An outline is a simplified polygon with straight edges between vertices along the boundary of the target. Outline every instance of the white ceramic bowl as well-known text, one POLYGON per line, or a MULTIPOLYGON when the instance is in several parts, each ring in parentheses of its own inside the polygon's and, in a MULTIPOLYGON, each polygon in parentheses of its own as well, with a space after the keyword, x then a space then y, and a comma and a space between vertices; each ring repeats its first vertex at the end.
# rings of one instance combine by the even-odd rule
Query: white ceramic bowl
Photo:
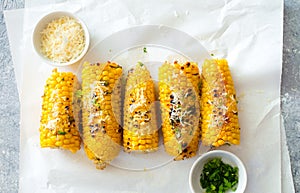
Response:
POLYGON ((90 38, 88 30, 86 26, 82 20, 81 20, 73 14, 69 12, 61 11, 55 11, 57 12, 52 12, 42 17, 38 22, 35 27, 32 38, 33 42, 33 46, 35 50, 35 51, 42 59, 44 61, 49 64, 56 66, 65 66, 73 64, 81 60, 88 50, 90 42, 90 38), (70 61, 66 62, 55 62, 46 57, 41 51, 41 34, 42 30, 46 28, 46 27, 50 22, 54 20, 62 17, 63 16, 67 16, 72 18, 78 21, 82 27, 84 31, 85 37, 85 46, 82 51, 80 55, 76 58, 70 61))
POLYGON ((236 191, 232 192, 233 191, 228 191, 225 193, 243 193, 245 190, 247 182, 247 176, 245 167, 241 160, 235 155, 232 153, 226 151, 220 150, 214 150, 201 155, 194 163, 190 171, 189 178, 189 182, 190 188, 193 193, 203 193, 206 191, 201 187, 200 182, 200 176, 202 172, 204 164, 215 158, 220 157, 224 163, 227 163, 234 167, 238 166, 238 171, 239 178, 238 185, 236 191))

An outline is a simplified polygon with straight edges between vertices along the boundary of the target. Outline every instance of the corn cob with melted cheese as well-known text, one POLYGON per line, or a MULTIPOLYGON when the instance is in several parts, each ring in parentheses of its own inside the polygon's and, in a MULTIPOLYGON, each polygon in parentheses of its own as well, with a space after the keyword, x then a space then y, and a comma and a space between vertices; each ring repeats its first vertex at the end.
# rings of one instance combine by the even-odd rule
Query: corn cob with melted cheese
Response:
POLYGON ((97 169, 104 169, 109 162, 113 160, 119 153, 121 147, 122 131, 120 124, 120 115, 121 107, 120 109, 121 98, 120 79, 122 75, 122 67, 114 63, 108 62, 104 64, 91 64, 87 62, 83 63, 82 77, 82 113, 83 135, 84 149, 89 159, 93 160, 97 169))
POLYGON ((225 59, 213 59, 211 60, 206 60, 202 67, 202 84, 201 107, 201 119, 202 139, 202 143, 207 146, 212 146, 216 147, 226 144, 224 143, 234 144, 236 145, 240 143, 240 129, 238 121, 238 115, 236 95, 233 82, 228 64, 225 59))
POLYGON ((42 113, 40 121, 40 143, 41 147, 60 148, 69 150, 74 153, 80 149, 81 141, 80 134, 78 128, 78 112, 77 100, 75 96, 75 93, 80 87, 76 77, 73 73, 69 72, 58 72, 57 69, 54 69, 51 75, 47 80, 44 89, 44 94, 42 98, 42 113))
POLYGON ((188 62, 184 64, 179 64, 177 61, 172 64, 165 62, 159 69, 159 94, 162 116, 162 128, 165 150, 168 154, 175 156, 175 160, 181 160, 195 156, 198 149, 198 144, 200 135, 199 120, 200 115, 199 102, 199 96, 200 76, 198 67, 196 63, 188 62))
POLYGON ((128 152, 135 151, 149 152, 157 150, 158 146, 158 132, 154 102, 155 102, 155 96, 154 83, 151 77, 149 72, 143 63, 138 63, 134 68, 130 69, 128 73, 125 91, 124 112, 124 120, 123 141, 124 150, 128 152))

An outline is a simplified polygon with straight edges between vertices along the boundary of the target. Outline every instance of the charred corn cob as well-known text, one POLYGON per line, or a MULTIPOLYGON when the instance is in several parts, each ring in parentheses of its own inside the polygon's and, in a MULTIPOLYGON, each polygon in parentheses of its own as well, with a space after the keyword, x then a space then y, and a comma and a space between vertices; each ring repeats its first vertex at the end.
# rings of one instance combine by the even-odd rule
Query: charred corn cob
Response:
POLYGON ((80 87, 80 86, 75 75, 70 72, 58 72, 57 69, 54 69, 51 76, 47 79, 46 84, 44 90, 44 94, 42 98, 42 113, 40 121, 40 143, 41 147, 60 148, 69 150, 74 153, 80 149, 81 141, 80 135, 77 124, 78 118, 78 112, 76 107, 77 99, 75 99, 75 93, 80 87))
POLYGON ((240 144, 240 129, 238 121, 238 116, 237 103, 233 80, 232 79, 229 67, 227 61, 224 59, 214 59, 212 60, 206 60, 202 67, 202 85, 201 108, 201 114, 202 142, 204 145, 217 147, 222 145, 226 143, 233 144, 240 144))
POLYGON ((149 72, 143 63, 138 63, 135 68, 132 68, 128 73, 125 92, 124 111, 124 121, 123 140, 123 144, 125 151, 129 152, 133 150, 139 150, 143 152, 148 152, 157 150, 158 146, 158 130, 156 121, 155 104, 154 106, 155 98, 155 94, 154 83, 151 77, 149 72))
POLYGON ((200 135, 199 122, 200 113, 199 104, 199 94, 200 76, 198 67, 196 63, 187 62, 184 64, 180 64, 176 62, 172 64, 166 62, 159 68, 159 94, 162 116, 162 128, 165 148, 166 152, 175 157, 175 160, 180 160, 186 158, 193 157, 196 153, 198 149, 198 144, 200 135))
POLYGON ((108 62, 104 64, 92 64, 85 62, 83 66, 82 75, 82 113, 83 135, 84 148, 88 157, 95 162, 97 169, 104 169, 109 162, 115 158, 118 154, 121 146, 122 132, 120 125, 120 110, 121 112, 120 104, 121 100, 120 79, 122 75, 122 67, 114 63, 108 62))

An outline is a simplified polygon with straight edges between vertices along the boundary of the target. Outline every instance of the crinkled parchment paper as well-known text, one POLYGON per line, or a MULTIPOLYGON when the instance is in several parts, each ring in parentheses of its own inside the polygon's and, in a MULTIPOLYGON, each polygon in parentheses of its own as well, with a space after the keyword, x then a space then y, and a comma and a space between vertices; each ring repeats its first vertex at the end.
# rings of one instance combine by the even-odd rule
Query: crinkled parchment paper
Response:
MULTIPOLYGON (((48 4, 33 0, 26 3, 27 8, 19 14, 24 16, 22 43, 12 51, 14 59, 21 104, 20 189, 20 193, 85 192, 143 193, 162 192, 189 192, 188 179, 189 169, 196 158, 178 162, 172 162, 154 170, 138 171, 125 170, 114 167, 109 167, 102 171, 95 170, 93 163, 87 159, 82 150, 75 154, 59 150, 43 149, 39 148, 39 135, 38 131, 41 105, 41 97, 45 80, 50 73, 53 67, 43 63, 33 51, 31 35, 34 27, 40 17, 49 12, 56 10, 64 10, 72 12, 79 16, 87 25, 91 33, 92 48, 110 35, 133 26, 148 25, 168 26, 174 29, 184 32, 198 40, 208 51, 216 57, 224 57, 228 59, 237 92, 241 133, 241 145, 221 148, 237 154, 245 164, 248 174, 247 193, 262 192, 293 192, 289 166, 281 170, 282 163, 289 163, 286 153, 281 157, 280 81, 281 73, 283 4, 282 0, 248 1, 237 0, 185 1, 128 1, 114 0, 58 1, 48 4), (287 178, 282 182, 281 176, 287 176, 287 178)), ((17 14, 7 14, 10 42, 15 46, 17 41, 13 41, 14 35, 12 29, 22 29, 12 25, 12 18, 17 14)), ((76 72, 80 63, 69 68, 65 68, 60 70, 70 70, 76 72)), ((285 139, 283 135, 284 153, 286 151, 285 139)), ((136 37, 146 39, 148 37, 136 37)))

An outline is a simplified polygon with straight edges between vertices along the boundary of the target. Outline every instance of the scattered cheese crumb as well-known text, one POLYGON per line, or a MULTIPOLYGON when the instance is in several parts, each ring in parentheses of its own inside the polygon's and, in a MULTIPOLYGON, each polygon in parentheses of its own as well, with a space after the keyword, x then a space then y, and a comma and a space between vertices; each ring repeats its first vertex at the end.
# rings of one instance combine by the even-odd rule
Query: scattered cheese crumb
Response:
POLYGON ((72 18, 67 16, 63 16, 62 18, 56 19, 49 23, 45 29, 41 33, 41 50, 44 55, 51 60, 55 62, 62 63, 68 62, 77 58, 82 52, 85 46, 85 36, 84 31, 82 27, 78 21, 72 18))

